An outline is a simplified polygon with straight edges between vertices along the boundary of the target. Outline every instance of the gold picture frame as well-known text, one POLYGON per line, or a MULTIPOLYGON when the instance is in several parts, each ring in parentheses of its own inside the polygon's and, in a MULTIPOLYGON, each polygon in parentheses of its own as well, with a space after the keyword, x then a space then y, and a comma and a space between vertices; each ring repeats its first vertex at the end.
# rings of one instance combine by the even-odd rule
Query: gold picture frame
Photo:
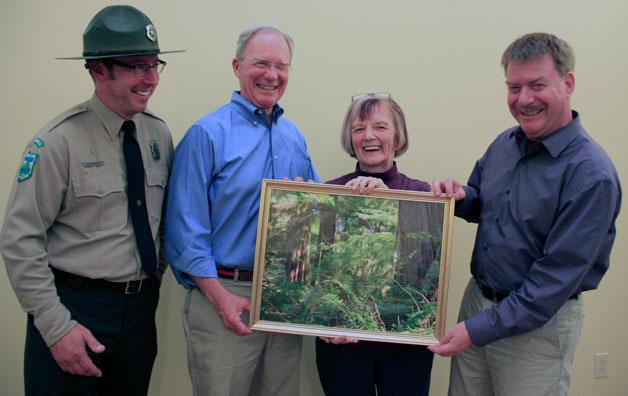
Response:
POLYGON ((444 334, 453 223, 454 199, 421 192, 376 189, 370 195, 361 195, 344 186, 265 179, 262 184, 250 318, 250 327, 255 330, 316 336, 347 336, 363 340, 423 345, 437 344, 444 334))

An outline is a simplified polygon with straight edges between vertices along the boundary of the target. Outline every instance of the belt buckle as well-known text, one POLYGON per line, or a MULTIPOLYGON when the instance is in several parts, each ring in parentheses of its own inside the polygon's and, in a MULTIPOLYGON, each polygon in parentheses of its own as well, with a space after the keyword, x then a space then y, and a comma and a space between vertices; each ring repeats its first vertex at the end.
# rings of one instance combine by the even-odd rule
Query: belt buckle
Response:
POLYGON ((128 281, 127 280, 125 289, 124 294, 136 294, 140 293, 141 289, 142 289, 143 279, 140 279, 138 283, 138 281, 128 281))

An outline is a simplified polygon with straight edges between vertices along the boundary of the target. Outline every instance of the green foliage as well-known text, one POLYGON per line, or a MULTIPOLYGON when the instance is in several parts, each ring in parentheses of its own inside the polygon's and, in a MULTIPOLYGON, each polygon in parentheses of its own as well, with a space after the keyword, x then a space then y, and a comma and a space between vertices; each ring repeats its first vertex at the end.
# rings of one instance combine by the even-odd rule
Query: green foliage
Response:
MULTIPOLYGON (((266 265, 260 317, 266 320, 281 321, 365 330, 405 332, 422 335, 433 335, 436 307, 436 288, 438 284, 439 262, 433 262, 423 280, 416 287, 398 282, 400 278, 397 259, 397 206, 395 201, 346 196, 334 197, 324 194, 310 194, 289 192, 285 194, 277 194, 272 202, 270 232, 267 242, 266 265), (310 256, 316 257, 304 281, 289 282, 285 274, 286 239, 290 238, 288 231, 296 222, 309 222, 311 234, 310 256), (322 208, 336 210, 336 223, 333 250, 319 257, 314 254, 320 246, 315 246, 320 228, 320 213, 322 208), (298 218, 294 216, 299 205, 302 214, 298 218)), ((410 237, 431 239, 439 252, 440 248, 440 239, 424 232, 417 232, 410 237)))

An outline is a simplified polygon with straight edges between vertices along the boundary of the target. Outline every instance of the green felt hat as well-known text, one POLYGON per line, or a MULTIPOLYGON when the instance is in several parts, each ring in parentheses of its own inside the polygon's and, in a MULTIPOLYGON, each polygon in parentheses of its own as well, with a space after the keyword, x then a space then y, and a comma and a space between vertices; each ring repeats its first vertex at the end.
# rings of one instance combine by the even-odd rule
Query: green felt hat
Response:
POLYGON ((83 34, 83 56, 77 57, 56 58, 60 59, 92 59, 172 53, 182 52, 185 50, 169 51, 161 51, 159 47, 155 27, 147 16, 139 10, 131 6, 125 5, 115 5, 103 8, 91 20, 83 34))

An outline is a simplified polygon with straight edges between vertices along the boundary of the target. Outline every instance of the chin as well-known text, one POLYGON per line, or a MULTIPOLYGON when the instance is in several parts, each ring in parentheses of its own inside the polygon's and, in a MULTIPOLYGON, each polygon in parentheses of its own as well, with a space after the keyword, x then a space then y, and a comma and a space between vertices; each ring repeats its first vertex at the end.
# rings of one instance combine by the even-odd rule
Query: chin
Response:
POLYGON ((145 111, 148 105, 148 101, 145 103, 138 103, 135 107, 134 105, 134 109, 136 112, 140 112, 145 111))
POLYGON ((267 95, 262 96, 258 102, 261 107, 266 108, 271 108, 278 102, 279 98, 277 95, 273 94, 271 95, 267 94, 267 95))

